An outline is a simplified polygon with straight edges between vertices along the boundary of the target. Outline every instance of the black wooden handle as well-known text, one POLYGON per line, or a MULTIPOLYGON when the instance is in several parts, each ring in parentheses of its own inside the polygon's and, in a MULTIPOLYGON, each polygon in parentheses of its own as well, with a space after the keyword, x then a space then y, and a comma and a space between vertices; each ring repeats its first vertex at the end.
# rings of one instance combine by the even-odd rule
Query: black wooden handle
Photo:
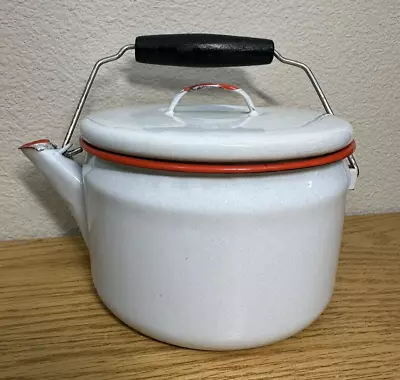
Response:
POLYGON ((217 67, 244 66, 268 64, 272 62, 274 55, 274 44, 272 40, 259 38, 245 37, 225 35, 207 34, 170 34, 168 35, 158 35, 140 36, 136 38, 135 47, 135 56, 137 62, 151 64, 175 66, 200 67, 217 67))

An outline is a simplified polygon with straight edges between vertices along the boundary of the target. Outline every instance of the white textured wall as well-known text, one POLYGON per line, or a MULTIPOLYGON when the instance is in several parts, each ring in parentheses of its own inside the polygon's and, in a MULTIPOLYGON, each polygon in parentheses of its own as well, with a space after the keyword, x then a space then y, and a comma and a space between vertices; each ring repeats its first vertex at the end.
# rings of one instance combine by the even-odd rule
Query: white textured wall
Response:
MULTIPOLYGON (((34 139, 46 137, 57 143, 61 142, 92 65, 97 59, 115 51, 123 44, 134 42, 135 36, 143 34, 194 32, 222 33, 272 38, 282 54, 307 62, 315 71, 336 113, 352 122, 358 144, 357 156, 362 172, 356 191, 348 196, 348 213, 382 212, 400 209, 400 126, 399 88, 400 82, 400 0, 332 0, 328 1, 300 0, 195 0, 144 1, 120 0, 63 1, 59 0, 2 0, 0 4, 1 19, 0 30, 0 135, 0 239, 51 236, 76 232, 76 226, 60 198, 47 185, 44 179, 17 149, 20 144, 34 139)), ((188 69, 153 67, 137 64, 129 55, 119 63, 103 69, 88 102, 88 111, 113 106, 160 101, 166 102, 184 85, 216 80, 238 84, 250 93, 258 104, 272 103, 318 108, 318 101, 302 72, 275 63, 271 66, 245 69, 188 69)))

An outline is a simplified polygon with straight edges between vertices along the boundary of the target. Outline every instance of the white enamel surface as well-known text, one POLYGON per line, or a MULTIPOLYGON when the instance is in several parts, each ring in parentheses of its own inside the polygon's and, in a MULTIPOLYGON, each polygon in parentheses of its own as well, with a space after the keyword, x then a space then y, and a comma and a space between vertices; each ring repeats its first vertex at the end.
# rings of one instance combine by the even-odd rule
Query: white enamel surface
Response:
POLYGON ((141 170, 105 162, 90 155, 83 168, 92 272, 94 284, 102 300, 113 313, 134 329, 159 340, 187 347, 222 350, 246 348, 267 344, 294 334, 308 325, 319 316, 330 300, 334 285, 343 224, 346 191, 350 181, 348 169, 343 162, 306 170, 276 173, 234 176, 227 175, 215 176, 183 174, 141 170))
POLYGON ((256 107, 256 114, 250 114, 246 106, 215 105, 211 106, 177 106, 173 114, 166 114, 167 105, 134 107, 104 111, 89 116, 81 121, 81 133, 85 140, 94 145, 103 149, 120 153, 145 157, 185 161, 220 162, 274 160, 303 158, 334 152, 349 144, 352 139, 352 128, 347 122, 337 117, 308 110, 290 109, 275 107, 256 107))
POLYGON ((23 152, 32 162, 40 172, 44 174, 48 182, 57 192, 67 204, 79 227, 86 242, 88 242, 87 231, 87 225, 82 170, 81 166, 72 160, 63 156, 62 153, 65 149, 59 149, 49 148, 39 151, 32 147, 20 148, 23 152))

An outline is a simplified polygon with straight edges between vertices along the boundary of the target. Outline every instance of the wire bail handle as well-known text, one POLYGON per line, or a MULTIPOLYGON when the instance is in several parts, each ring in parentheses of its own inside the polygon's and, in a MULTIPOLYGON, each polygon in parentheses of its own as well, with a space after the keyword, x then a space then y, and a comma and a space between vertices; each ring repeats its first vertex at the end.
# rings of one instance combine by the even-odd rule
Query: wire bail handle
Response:
MULTIPOLYGON (((118 60, 128 51, 136 48, 135 44, 129 44, 122 47, 116 54, 105 57, 96 62, 88 79, 68 129, 63 142, 62 147, 66 147, 70 142, 89 93, 100 68, 102 66, 107 63, 118 60)), ((307 75, 327 114, 333 115, 333 112, 316 78, 310 68, 305 64, 301 62, 283 57, 272 45, 273 55, 277 60, 284 64, 297 67, 303 70, 307 75)), ((355 155, 350 155, 347 159, 351 170, 356 171, 356 175, 359 176, 359 168, 354 156, 355 155)), ((67 150, 63 153, 65 156, 70 158, 81 152, 83 148, 79 147, 71 150, 67 150)), ((169 111, 173 113, 173 110, 183 95, 184 96, 187 92, 184 88, 183 93, 177 94, 181 96, 173 107, 174 99, 167 112, 169 111)), ((252 103, 250 98, 245 99, 251 113, 255 107, 252 103)), ((234 38, 232 35, 227 37, 234 38)), ((189 35, 181 35, 183 37, 189 35)), ((227 36, 219 36, 223 38, 227 36)), ((180 35, 173 35, 179 37, 180 35)), ((242 91, 247 95, 242 89, 242 91)))

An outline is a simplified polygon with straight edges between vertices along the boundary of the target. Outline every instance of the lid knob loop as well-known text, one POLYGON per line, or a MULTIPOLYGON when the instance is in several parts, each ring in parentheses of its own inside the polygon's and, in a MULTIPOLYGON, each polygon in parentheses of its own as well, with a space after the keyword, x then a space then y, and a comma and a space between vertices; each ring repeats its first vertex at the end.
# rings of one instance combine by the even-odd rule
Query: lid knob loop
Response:
POLYGON ((253 102, 248 94, 242 89, 234 85, 222 83, 201 83, 203 84, 198 84, 191 86, 185 87, 177 94, 173 98, 171 103, 165 113, 166 115, 170 116, 174 116, 174 111, 176 107, 184 96, 188 93, 197 90, 215 88, 231 91, 237 93, 242 96, 246 103, 249 109, 249 116, 257 115, 257 113, 253 102))

